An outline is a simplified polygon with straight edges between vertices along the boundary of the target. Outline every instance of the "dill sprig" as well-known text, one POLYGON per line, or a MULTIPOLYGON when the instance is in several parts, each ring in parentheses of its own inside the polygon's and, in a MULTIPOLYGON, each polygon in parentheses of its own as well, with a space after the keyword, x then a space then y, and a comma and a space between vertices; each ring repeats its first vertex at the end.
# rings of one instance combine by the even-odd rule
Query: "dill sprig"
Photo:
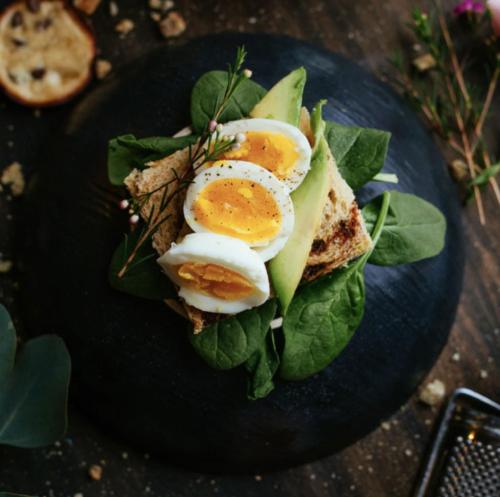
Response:
POLYGON ((134 246, 127 250, 128 256, 124 264, 117 274, 121 278, 130 270, 146 260, 140 259, 136 260, 140 250, 169 218, 170 216, 166 211, 174 198, 189 187, 197 169, 209 162, 215 161, 225 152, 237 146, 237 137, 221 136, 221 126, 218 121, 241 83, 252 76, 251 70, 242 69, 247 53, 243 47, 238 47, 234 64, 228 64, 227 72, 228 76, 226 88, 216 105, 213 115, 206 124, 195 146, 189 145, 189 163, 184 173, 180 175, 172 169, 173 177, 152 190, 139 195, 135 198, 124 201, 124 207, 129 209, 132 224, 136 224, 147 205, 151 206, 141 228, 140 233, 134 246), (161 194, 160 201, 156 204, 152 201, 152 196, 161 194))
POLYGON ((500 191, 496 178, 500 165, 495 164, 483 134, 500 75, 500 59, 499 42, 492 32, 490 24, 490 15, 487 10, 462 12, 452 20, 445 16, 440 5, 436 2, 434 15, 430 16, 418 9, 413 10, 410 27, 416 42, 415 46, 419 55, 410 59, 398 53, 392 61, 398 73, 396 83, 415 108, 420 111, 431 130, 448 146, 451 170, 455 178, 463 183, 468 196, 474 196, 481 224, 485 224, 486 220, 480 186, 489 184, 500 205, 500 191), (478 73, 488 76, 484 79, 478 78, 478 73))

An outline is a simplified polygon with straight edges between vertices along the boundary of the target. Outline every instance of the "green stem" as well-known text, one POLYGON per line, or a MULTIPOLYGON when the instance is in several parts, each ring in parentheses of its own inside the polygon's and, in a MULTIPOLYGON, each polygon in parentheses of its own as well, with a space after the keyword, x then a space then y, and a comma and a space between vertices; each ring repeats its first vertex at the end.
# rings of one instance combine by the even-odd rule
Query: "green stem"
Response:
POLYGON ((370 252, 371 253, 375 247, 378 241, 387 217, 388 212, 390 204, 391 195, 389 191, 385 191, 383 194, 382 203, 376 223, 371 234, 373 242, 373 246, 370 252))
POLYGON ((390 173, 378 173, 371 179, 374 181, 396 184, 399 182, 398 176, 396 174, 390 173))

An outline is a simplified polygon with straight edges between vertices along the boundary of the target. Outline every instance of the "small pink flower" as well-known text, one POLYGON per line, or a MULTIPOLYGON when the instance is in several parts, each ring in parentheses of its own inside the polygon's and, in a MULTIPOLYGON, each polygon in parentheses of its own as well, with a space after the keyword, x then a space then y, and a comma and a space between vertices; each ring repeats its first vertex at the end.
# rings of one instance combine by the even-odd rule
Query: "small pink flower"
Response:
POLYGON ((493 29, 497 36, 498 37, 500 37, 500 0, 489 0, 488 2, 488 6, 491 12, 493 29))
POLYGON ((483 3, 481 2, 474 2, 473 9, 474 12, 478 13, 482 13, 485 11, 485 7, 483 3))
POLYGON ((459 15, 469 11, 472 11, 474 7, 474 1, 472 0, 463 0, 463 1, 456 5, 453 10, 454 14, 459 15))
POLYGON ((208 128, 209 128, 209 132, 212 133, 216 131, 217 125, 218 124, 217 121, 214 120, 210 120, 208 128))

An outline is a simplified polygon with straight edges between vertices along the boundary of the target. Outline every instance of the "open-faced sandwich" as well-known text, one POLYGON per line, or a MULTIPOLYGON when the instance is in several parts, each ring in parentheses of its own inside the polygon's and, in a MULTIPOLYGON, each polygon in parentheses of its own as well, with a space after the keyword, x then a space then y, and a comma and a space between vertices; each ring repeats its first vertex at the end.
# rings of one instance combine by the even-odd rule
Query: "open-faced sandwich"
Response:
POLYGON ((138 139, 128 134, 110 141, 108 161, 110 181, 126 187, 129 195, 120 205, 129 211, 132 230, 115 252, 109 272, 112 287, 141 297, 161 299, 192 323, 190 338, 195 349, 213 368, 226 369, 244 365, 249 373, 249 398, 261 398, 271 392, 277 370, 284 379, 302 379, 327 366, 342 351, 362 319, 364 307, 363 269, 367 262, 386 265, 411 262, 437 254, 443 248, 445 227, 444 218, 436 208, 412 195, 389 191, 360 210, 352 190, 377 177, 383 165, 390 135, 385 132, 326 123, 322 117, 323 100, 309 112, 301 103, 307 75, 304 68, 295 69, 267 91, 254 82, 248 69, 243 70, 244 51, 239 49, 236 62, 227 72, 213 71, 201 76, 192 91, 191 125, 175 136, 138 139))

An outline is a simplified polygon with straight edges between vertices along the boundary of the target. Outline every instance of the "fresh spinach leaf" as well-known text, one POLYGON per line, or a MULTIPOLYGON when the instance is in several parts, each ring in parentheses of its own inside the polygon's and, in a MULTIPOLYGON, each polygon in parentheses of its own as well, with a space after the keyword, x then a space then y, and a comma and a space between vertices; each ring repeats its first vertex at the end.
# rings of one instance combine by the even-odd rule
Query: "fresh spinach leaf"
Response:
MULTIPOLYGON (((362 319, 364 312, 365 296, 364 269, 370 253, 367 253, 349 265, 300 288, 292 301, 284 318, 283 325, 285 344, 281 361, 280 376, 288 380, 298 380, 306 378, 322 370, 335 359, 349 342, 362 319)), ((375 244, 381 232, 389 206, 390 194, 385 193, 376 224, 372 232, 372 237, 375 244)))
POLYGON ((390 136, 388 132, 374 129, 346 126, 330 121, 326 123, 325 136, 342 176, 353 190, 357 190, 373 178, 383 167, 387 153, 390 136))
POLYGON ((117 276, 119 272, 124 265, 133 249, 136 245, 140 236, 140 229, 136 229, 132 234, 126 235, 114 253, 110 264, 108 276, 109 282, 114 289, 142 298, 154 300, 163 300, 167 298, 176 298, 176 294, 175 289, 169 279, 161 270, 156 261, 158 257, 149 240, 141 246, 133 263, 122 277, 117 276))
POLYGON ((271 329, 267 335, 265 341, 259 349, 245 362, 245 367, 249 376, 248 381, 247 395, 250 400, 255 400, 266 397, 274 388, 274 383, 273 378, 278 369, 280 361, 276 347, 274 334, 271 329))
POLYGON ((114 185, 122 185, 124 180, 134 168, 142 169, 147 162, 160 159, 167 156, 196 142, 197 136, 171 137, 152 137, 139 139, 131 134, 115 137, 108 143, 108 177, 110 182, 114 185))
MULTIPOLYGON (((438 209, 428 202, 414 195, 392 191, 388 215, 379 240, 368 261, 370 263, 387 266, 410 263, 437 255, 444 247, 446 228, 446 219, 438 209)), ((383 197, 377 197, 363 208, 363 214, 368 230, 372 228, 377 219, 383 197)))
POLYGON ((4 307, 0 304, 0 444, 11 445, 26 448, 41 447, 52 443, 65 433, 67 422, 67 401, 71 364, 69 355, 62 339, 52 335, 42 336, 29 341, 24 345, 14 361, 16 350, 15 330, 9 315, 4 307))
POLYGON ((276 301, 272 299, 260 306, 221 320, 205 328, 200 334, 191 334, 191 343, 199 355, 212 367, 216 369, 231 369, 244 363, 256 352, 262 347, 269 329, 270 324, 276 312, 276 301))
MULTIPOLYGON (((192 91, 191 102, 191 115, 192 125, 195 132, 200 133, 203 131, 207 123, 213 116, 218 106, 222 101, 228 80, 228 74, 224 71, 210 71, 201 76, 195 85, 192 91)), ((237 88, 218 120, 222 123, 243 118, 248 116, 250 112, 266 93, 265 89, 252 80, 245 79, 237 88)))

